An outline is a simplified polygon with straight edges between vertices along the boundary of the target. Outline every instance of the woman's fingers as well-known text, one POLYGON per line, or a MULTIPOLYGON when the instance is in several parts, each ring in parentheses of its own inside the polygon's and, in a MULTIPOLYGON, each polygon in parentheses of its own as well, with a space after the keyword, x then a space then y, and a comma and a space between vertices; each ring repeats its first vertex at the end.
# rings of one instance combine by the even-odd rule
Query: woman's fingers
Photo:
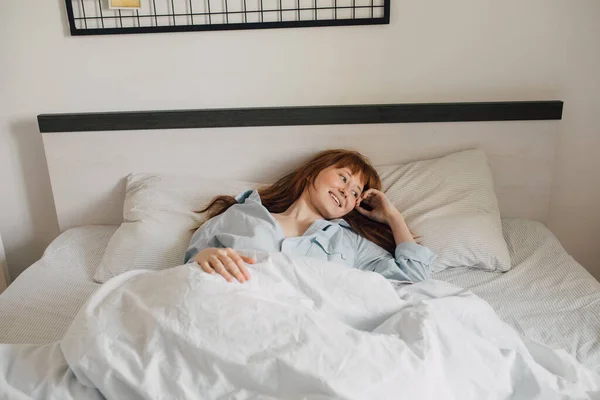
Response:
POLYGON ((367 198, 372 196, 376 191, 375 189, 368 189, 367 191, 363 192, 361 197, 362 197, 363 200, 367 198))
POLYGON ((369 211, 363 208, 360 205, 356 207, 356 210, 363 215, 368 217, 371 213, 371 211, 369 211))
POLYGON ((206 261, 202 262, 200 262, 198 263, 201 268, 206 272, 212 275, 212 274, 216 274, 215 273, 214 269, 210 267, 209 263, 206 261))
MULTIPOLYGON (((386 200, 385 196, 382 192, 376 191, 369 194, 361 200, 361 203, 369 206, 372 210, 368 211, 368 213, 363 212, 363 215, 372 215, 373 212, 380 212, 386 208, 386 200)), ((367 210, 363 208, 363 211, 367 211, 367 210)))
POLYGON ((375 193, 371 192, 369 192, 373 189, 369 189, 369 191, 365 192, 361 198, 360 203, 364 202, 365 204, 372 205, 375 200, 376 200, 375 193))
POLYGON ((244 263, 244 258, 248 259, 248 257, 240 256, 239 254, 235 253, 231 256, 246 280, 250 280, 250 274, 244 263))
POLYGON ((235 261, 233 257, 229 256, 224 256, 220 258, 220 259, 230 273, 241 283, 245 282, 247 280, 246 279, 239 266, 235 261))
POLYGON ((238 264, 237 263, 240 272, 242 275, 244 279, 244 282, 250 279, 250 274, 244 263, 240 261, 238 264))
POLYGON ((232 282, 233 278, 224 265, 217 257, 214 257, 210 262, 211 267, 218 273, 225 278, 228 282, 232 282))
POLYGON ((242 255, 239 255, 241 259, 245 262, 250 264, 254 264, 256 262, 253 258, 242 255))

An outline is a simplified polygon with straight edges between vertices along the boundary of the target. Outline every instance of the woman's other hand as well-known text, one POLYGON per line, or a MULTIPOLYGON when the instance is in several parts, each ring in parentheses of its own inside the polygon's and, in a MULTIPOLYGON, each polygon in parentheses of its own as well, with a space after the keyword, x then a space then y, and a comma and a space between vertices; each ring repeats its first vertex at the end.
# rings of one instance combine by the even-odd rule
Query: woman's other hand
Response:
POLYGON ((250 275, 245 263, 254 264, 256 260, 239 254, 234 250, 229 248, 206 248, 201 251, 194 257, 194 261, 197 262, 202 269, 209 274, 213 274, 217 273, 224 277, 229 282, 233 282, 233 278, 237 279, 241 284, 250 279, 250 275))
POLYGON ((390 225, 395 221, 402 218, 401 214, 382 191, 374 189, 369 189, 363 193, 358 200, 358 204, 356 207, 357 211, 371 219, 381 223, 384 223, 390 225), (368 206, 371 210, 364 208, 363 205, 368 206))

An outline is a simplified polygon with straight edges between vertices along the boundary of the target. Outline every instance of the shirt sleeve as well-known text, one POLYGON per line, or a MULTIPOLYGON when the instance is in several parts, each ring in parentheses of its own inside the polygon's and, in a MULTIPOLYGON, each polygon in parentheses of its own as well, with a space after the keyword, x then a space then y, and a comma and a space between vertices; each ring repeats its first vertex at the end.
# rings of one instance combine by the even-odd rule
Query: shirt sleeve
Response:
POLYGON ((427 247, 411 242, 405 242, 397 245, 393 256, 388 252, 374 243, 358 235, 357 253, 356 257, 357 261, 357 269, 372 271, 379 273, 388 279, 401 280, 415 282, 422 281, 430 277, 431 272, 431 268, 437 256, 427 247))
POLYGON ((216 248, 221 247, 215 237, 215 233, 217 232, 217 227, 220 223, 220 219, 223 217, 223 213, 221 215, 214 217, 198 228, 191 238, 190 243, 185 253, 184 260, 185 264, 192 262, 197 253, 206 248, 212 247, 216 248))

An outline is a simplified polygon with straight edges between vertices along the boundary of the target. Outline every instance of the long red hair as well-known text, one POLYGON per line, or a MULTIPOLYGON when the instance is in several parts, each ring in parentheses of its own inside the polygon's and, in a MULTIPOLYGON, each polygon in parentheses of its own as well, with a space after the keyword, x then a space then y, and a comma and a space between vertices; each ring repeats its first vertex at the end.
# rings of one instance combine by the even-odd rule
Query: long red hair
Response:
MULTIPOLYGON (((356 151, 340 149, 322 151, 295 170, 286 175, 273 184, 263 187, 258 190, 263 205, 270 213, 281 213, 287 210, 302 194, 308 184, 313 184, 318 174, 323 170, 329 167, 344 168, 349 168, 352 173, 358 175, 362 178, 365 190, 372 188, 381 190, 381 179, 368 159, 360 153, 356 151)), ((353 209, 350 213, 346 214, 343 218, 357 233, 393 254, 396 246, 392 231, 389 226, 372 220, 353 209)), ((199 211, 199 213, 207 213, 207 220, 221 214, 237 202, 235 198, 230 196, 216 196, 205 209, 199 211)))

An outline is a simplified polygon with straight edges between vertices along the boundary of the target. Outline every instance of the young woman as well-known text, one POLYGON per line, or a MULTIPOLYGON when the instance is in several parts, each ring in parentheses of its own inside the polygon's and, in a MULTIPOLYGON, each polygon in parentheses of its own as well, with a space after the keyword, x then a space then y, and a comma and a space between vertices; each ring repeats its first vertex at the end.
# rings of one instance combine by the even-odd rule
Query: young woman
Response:
POLYGON ((343 150, 329 150, 321 153, 272 185, 256 190, 249 190, 236 197, 220 196, 214 199, 208 207, 200 212, 207 212, 209 219, 194 234, 185 255, 185 263, 195 261, 206 273, 222 275, 230 283, 234 278, 243 283, 251 278, 245 263, 254 263, 254 259, 238 254, 237 250, 260 250, 268 252, 282 252, 292 255, 314 257, 339 263, 351 267, 377 272, 390 279, 410 281, 420 281, 428 278, 435 255, 431 250, 416 243, 402 215, 381 191, 381 180, 367 158, 355 151, 343 150))

